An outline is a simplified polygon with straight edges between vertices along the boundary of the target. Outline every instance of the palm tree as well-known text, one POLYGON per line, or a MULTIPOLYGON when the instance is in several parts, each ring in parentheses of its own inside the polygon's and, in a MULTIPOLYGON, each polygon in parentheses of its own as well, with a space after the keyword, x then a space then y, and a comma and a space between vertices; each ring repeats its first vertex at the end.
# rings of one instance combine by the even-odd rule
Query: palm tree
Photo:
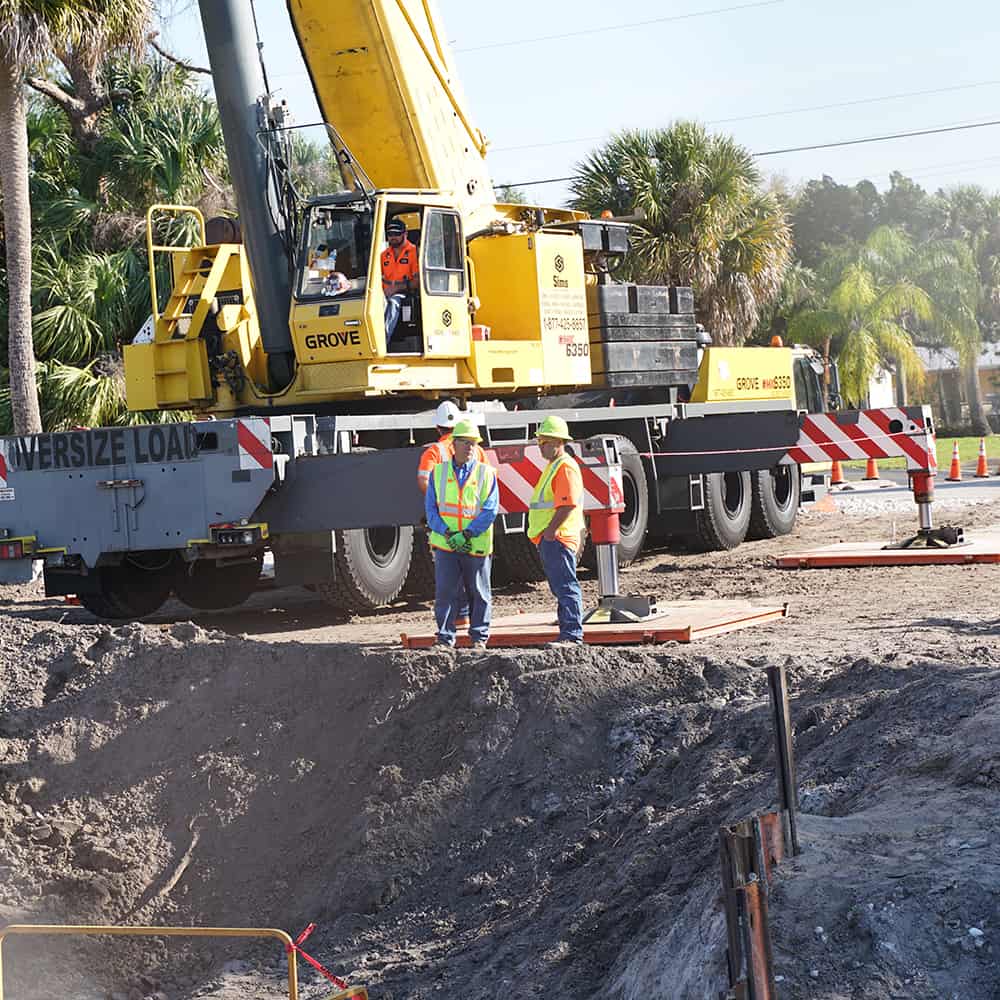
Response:
POLYGON ((861 246, 840 248, 825 261, 819 278, 823 291, 816 306, 794 315, 789 324, 790 336, 821 348, 828 367, 833 346, 837 347, 843 395, 857 404, 865 398, 870 379, 880 365, 896 365, 901 389, 921 384, 925 370, 915 346, 915 336, 957 347, 963 359, 971 351, 978 352, 975 318, 978 283, 967 248, 955 240, 934 240, 917 248, 902 230, 880 226, 861 246))
POLYGON ((960 185, 946 191, 940 196, 947 215, 944 233, 957 244, 968 249, 967 269, 978 277, 978 293, 975 299, 975 323, 970 323, 967 316, 963 325, 964 333, 948 341, 957 351, 964 378, 969 403, 971 429, 979 437, 992 433, 986 414, 979 380, 978 357, 984 339, 994 339, 1000 323, 1000 195, 988 193, 976 185, 960 185))
MULTIPOLYGON (((33 222, 32 306, 42 424, 45 428, 177 419, 176 414, 132 414, 126 408, 120 348, 134 336, 150 311, 148 269, 145 252, 143 204, 174 199, 192 200, 207 213, 215 213, 218 203, 231 204, 231 196, 224 182, 224 152, 214 102, 194 84, 190 73, 157 60, 137 65, 114 58, 103 67, 104 85, 109 91, 129 91, 129 102, 105 109, 95 125, 100 137, 95 146, 80 146, 64 110, 47 98, 31 95, 28 104, 29 169, 33 222), (98 198, 93 178, 105 178, 98 198)), ((0 432, 11 432, 10 389, 6 371, 0 370, 0 432)), ((0 358, 5 340, 7 300, 4 269, 0 261, 0 358)), ((166 261, 160 260, 162 287, 168 287, 166 261)))
POLYGON ((750 152, 727 136, 709 134, 699 123, 679 122, 663 130, 620 132, 580 164, 571 185, 573 207, 596 216, 606 209, 618 216, 638 216, 631 253, 623 264, 622 277, 643 282, 686 285, 694 287, 699 317, 720 344, 741 344, 757 327, 763 308, 777 297, 791 253, 791 234, 786 215, 773 193, 763 191, 762 179, 750 152))
POLYGON ((789 336, 821 349, 828 379, 833 344, 839 347, 837 359, 842 395, 853 403, 861 403, 867 395, 872 376, 881 365, 895 364, 902 383, 920 384, 924 370, 909 327, 918 322, 930 323, 934 315, 934 305, 929 294, 900 270, 912 251, 905 233, 885 227, 876 230, 860 247, 845 249, 828 261, 822 279, 827 289, 816 308, 802 310, 789 321, 789 336))
POLYGON ((78 49, 94 56, 122 44, 134 44, 144 29, 148 11, 145 0, 0 0, 0 192, 3 204, 8 293, 8 362, 14 432, 22 434, 42 431, 37 392, 31 318, 31 232, 26 111, 24 85, 28 72, 57 52, 78 49))

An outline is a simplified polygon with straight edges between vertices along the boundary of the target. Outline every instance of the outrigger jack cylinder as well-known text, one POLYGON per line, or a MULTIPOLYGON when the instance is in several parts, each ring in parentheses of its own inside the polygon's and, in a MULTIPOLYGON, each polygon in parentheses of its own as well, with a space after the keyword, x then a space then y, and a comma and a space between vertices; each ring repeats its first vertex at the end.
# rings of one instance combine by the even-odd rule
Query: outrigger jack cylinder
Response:
POLYGON ((657 614, 656 598, 619 594, 619 572, 617 556, 617 546, 620 539, 619 512, 607 510, 590 512, 590 533, 596 549, 599 598, 598 606, 584 615, 583 622, 591 624, 618 624, 642 621, 657 614))
POLYGON ((927 471, 910 471, 910 479, 915 501, 918 509, 919 526, 917 534, 898 542, 885 545, 884 549, 944 549, 966 544, 963 527, 948 525, 935 527, 933 523, 932 505, 934 497, 934 474, 927 471))

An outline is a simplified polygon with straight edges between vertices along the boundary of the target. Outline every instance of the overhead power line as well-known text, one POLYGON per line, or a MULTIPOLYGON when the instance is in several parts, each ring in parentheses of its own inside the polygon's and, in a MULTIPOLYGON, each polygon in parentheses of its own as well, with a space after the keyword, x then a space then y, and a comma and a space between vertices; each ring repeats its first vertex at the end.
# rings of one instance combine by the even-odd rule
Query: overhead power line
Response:
MULTIPOLYGON (((1000 119, 982 122, 956 125, 854 139, 768 150, 752 153, 756 157, 780 155, 790 153, 850 146, 908 138, 970 130, 1000 125, 1000 119)), ((536 180, 526 182, 502 184, 496 186, 515 188, 537 186, 545 184, 566 182, 576 179, 577 174, 569 176, 536 180)))
MULTIPOLYGON (((727 124, 829 110, 939 94, 1000 85, 1000 80, 990 80, 978 82, 878 96, 854 99, 846 101, 790 109, 778 110, 707 120, 704 124, 711 125, 727 124)), ((605 136, 589 136, 569 139, 553 140, 542 142, 492 148, 491 152, 521 151, 530 149, 599 141, 605 136)))
POLYGON ((471 52, 511 47, 565 39, 632 29, 746 10, 783 4, 786 0, 760 0, 756 2, 698 11, 648 20, 590 28, 544 36, 539 36, 520 39, 496 42, 473 46, 456 48, 455 52, 471 52))
POLYGON ((1000 125, 1000 119, 983 122, 955 125, 855 139, 761 151, 753 154, 757 157, 762 157, 804 151, 832 148, 879 142, 891 141, 900 139, 961 131, 995 126, 1000 125))

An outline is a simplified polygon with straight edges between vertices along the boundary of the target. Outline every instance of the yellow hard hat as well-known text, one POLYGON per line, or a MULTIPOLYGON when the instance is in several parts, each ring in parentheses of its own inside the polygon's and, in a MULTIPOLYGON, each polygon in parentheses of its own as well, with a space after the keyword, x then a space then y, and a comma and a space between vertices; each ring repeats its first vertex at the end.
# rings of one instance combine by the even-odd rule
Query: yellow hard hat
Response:
POLYGON ((545 437, 561 439, 567 441, 572 441, 572 436, 569 431, 567 423, 563 418, 556 416, 547 416, 537 428, 536 437, 545 437))
POLYGON ((455 424, 452 433, 452 438, 458 438, 469 439, 477 443, 483 441, 476 425, 472 420, 464 419, 455 424))

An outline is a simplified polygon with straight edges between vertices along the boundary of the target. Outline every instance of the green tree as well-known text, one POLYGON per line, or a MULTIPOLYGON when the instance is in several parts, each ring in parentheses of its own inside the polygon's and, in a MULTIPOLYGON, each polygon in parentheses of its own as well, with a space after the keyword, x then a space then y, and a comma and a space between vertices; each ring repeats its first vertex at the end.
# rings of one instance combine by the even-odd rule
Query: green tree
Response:
MULTIPOLYGON (((148 271, 145 249, 144 205, 177 197, 194 200, 207 214, 216 212, 216 204, 231 204, 231 195, 220 172, 224 168, 223 145, 213 102, 194 85, 189 73, 156 60, 139 66, 118 60, 105 65, 106 87, 129 91, 128 115, 120 104, 104 109, 96 126, 99 136, 96 146, 80 147, 64 110, 46 98, 34 96, 28 104, 29 165, 34 223, 33 277, 34 343, 40 363, 38 378, 43 424, 47 427, 129 422, 140 416, 126 412, 121 349, 134 335, 150 311, 148 271), (100 197, 88 197, 88 186, 94 177, 102 178, 100 197), (156 156, 147 151, 169 134, 170 147, 156 156)), ((0 322, 7 303, 0 279, 0 322)), ((167 285, 165 261, 161 260, 161 285, 167 285)), ((0 412, 0 425, 10 427, 9 417, 0 412)), ((9 386, 0 406, 10 405, 9 386)), ((145 414, 142 419, 162 419, 161 415, 145 414)))
POLYGON ((825 174, 820 180, 811 180, 793 197, 790 218, 794 236, 796 257, 807 267, 815 269, 821 265, 830 247, 862 243, 878 225, 883 200, 873 184, 865 179, 853 186, 840 184, 825 174))
POLYGON ((842 395, 853 404, 861 403, 867 395, 870 380, 880 365, 896 362, 899 377, 919 378, 923 370, 912 336, 904 324, 906 317, 930 318, 932 308, 928 295, 908 280, 892 280, 890 261, 901 256, 905 235, 895 230, 875 230, 860 247, 833 256, 824 263, 822 282, 824 289, 815 307, 803 310, 792 317, 788 328, 793 339, 811 344, 822 350, 828 376, 835 342, 842 395))
POLYGON ((134 45, 145 28, 149 12, 144 0, 0 0, 0 191, 3 201, 8 297, 8 366, 14 430, 18 433, 34 433, 41 430, 32 339, 31 300, 32 235, 28 170, 28 144, 24 86, 28 74, 60 51, 86 51, 91 59, 120 45, 134 45))
MULTIPOLYGON (((963 314, 960 324, 946 342, 955 348, 958 355, 970 409, 970 422, 974 434, 985 436, 991 433, 980 386, 978 364, 979 353, 985 340, 995 340, 1000 332, 1000 195, 988 193, 977 185, 962 185, 938 194, 945 214, 943 233, 960 246, 967 248, 966 268, 976 276, 977 284, 974 305, 967 293, 962 300, 975 308, 972 319, 963 314)), ((956 284, 944 289, 953 296, 958 294, 956 284)))
POLYGON ((622 277, 648 283, 687 285, 694 287, 699 318, 719 344, 741 344, 753 333, 766 306, 777 296, 791 253, 791 232, 784 212, 773 193, 763 191, 761 176, 750 152, 727 136, 709 134, 699 123, 680 122, 662 130, 621 132, 579 164, 571 186, 573 207, 596 216, 607 208, 617 216, 638 216, 644 220, 634 230, 632 250, 623 263, 622 277))
POLYGON ((881 225, 904 229, 915 241, 924 242, 941 234, 945 218, 945 207, 940 198, 929 194, 915 182, 898 171, 890 173, 890 188, 885 192, 879 219, 881 225))

